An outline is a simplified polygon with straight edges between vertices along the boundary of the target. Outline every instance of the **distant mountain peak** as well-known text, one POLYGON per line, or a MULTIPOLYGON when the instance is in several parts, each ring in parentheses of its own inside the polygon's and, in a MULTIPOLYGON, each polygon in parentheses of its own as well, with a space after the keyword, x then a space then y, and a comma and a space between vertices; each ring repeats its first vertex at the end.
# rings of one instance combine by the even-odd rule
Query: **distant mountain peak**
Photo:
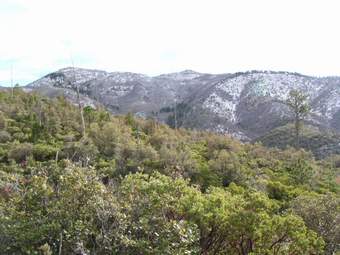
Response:
POLYGON ((156 77, 162 78, 166 78, 178 80, 189 80, 197 78, 203 75, 204 74, 191 70, 187 69, 179 72, 168 73, 166 74, 162 74, 156 77))
POLYGON ((182 71, 179 73, 188 74, 201 74, 198 72, 190 69, 186 69, 182 71))

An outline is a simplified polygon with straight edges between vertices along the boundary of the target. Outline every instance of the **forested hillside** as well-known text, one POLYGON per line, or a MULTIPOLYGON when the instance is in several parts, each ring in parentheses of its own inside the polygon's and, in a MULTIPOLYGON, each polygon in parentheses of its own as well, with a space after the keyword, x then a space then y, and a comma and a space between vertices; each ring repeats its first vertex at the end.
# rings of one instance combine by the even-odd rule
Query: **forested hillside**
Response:
POLYGON ((28 94, 17 88, 13 92, 0 92, 0 254, 136 254, 243 254, 290 254, 333 254, 339 250, 340 236, 340 211, 339 186, 340 156, 331 156, 321 161, 317 160, 308 152, 291 148, 283 150, 266 148, 260 144, 243 144, 232 138, 207 132, 172 129, 151 119, 143 120, 129 114, 124 116, 113 116, 103 109, 84 108, 85 132, 83 137, 79 109, 62 97, 48 99, 33 93, 28 94))

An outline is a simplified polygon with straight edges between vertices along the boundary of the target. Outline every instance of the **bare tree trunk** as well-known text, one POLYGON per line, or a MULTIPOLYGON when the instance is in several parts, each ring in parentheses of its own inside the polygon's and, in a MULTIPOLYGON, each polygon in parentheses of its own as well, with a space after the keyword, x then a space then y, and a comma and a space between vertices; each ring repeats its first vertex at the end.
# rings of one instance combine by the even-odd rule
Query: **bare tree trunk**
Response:
POLYGON ((301 124, 301 120, 299 116, 296 116, 295 119, 295 140, 296 138, 295 142, 296 148, 300 148, 300 134, 301 124))
POLYGON ((58 255, 61 255, 62 253, 63 238, 63 235, 61 231, 60 233, 59 248, 58 255))
POLYGON ((59 149, 56 153, 55 161, 57 165, 58 162, 59 154, 59 149))
POLYGON ((85 137, 85 122, 83 112, 83 108, 80 101, 79 88, 78 84, 77 87, 77 98, 80 115, 81 121, 81 131, 82 137, 85 137))
POLYGON ((41 100, 40 98, 39 103, 39 127, 42 127, 42 105, 40 100, 41 100))

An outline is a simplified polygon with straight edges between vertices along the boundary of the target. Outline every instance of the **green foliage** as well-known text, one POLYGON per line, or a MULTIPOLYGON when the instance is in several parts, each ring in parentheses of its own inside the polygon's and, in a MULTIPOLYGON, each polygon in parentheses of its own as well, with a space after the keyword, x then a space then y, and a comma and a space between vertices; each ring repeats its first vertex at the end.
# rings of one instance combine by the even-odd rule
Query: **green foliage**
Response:
MULTIPOLYGON (((309 152, 292 148, 283 150, 266 148, 260 144, 243 144, 227 136, 181 129, 174 130, 151 119, 145 120, 137 118, 132 115, 113 117, 101 108, 83 107, 87 129, 84 138, 81 133, 79 110, 64 98, 47 99, 36 94, 27 94, 16 88, 13 98, 8 92, 0 92, 0 254, 126 254, 312 254, 323 254, 324 241, 326 254, 339 250, 338 244, 339 194, 340 161, 337 155, 324 160, 315 160, 309 152)), ((184 105, 178 106, 179 114, 188 112, 184 105)))
POLYGON ((293 90, 290 91, 286 103, 293 111, 294 113, 298 118, 298 120, 302 120, 309 112, 310 111, 310 107, 307 101, 308 97, 308 96, 302 93, 301 91, 293 89, 293 90))
POLYGON ((33 145, 29 143, 19 143, 17 144, 13 144, 10 149, 8 153, 8 158, 11 159, 12 159, 19 163, 23 161, 28 159, 31 155, 32 157, 33 149, 33 145))
MULTIPOLYGON (((339 144, 340 142, 340 136, 336 133, 323 130, 319 130, 316 128, 308 125, 304 125, 300 131, 300 135, 299 142, 300 148, 311 151, 316 158, 324 158, 329 152, 322 150, 322 148, 326 148, 330 145, 339 144)), ((296 138, 293 124, 287 124, 287 125, 280 127, 274 129, 267 133, 263 136, 256 139, 258 141, 269 147, 274 147, 282 149, 286 149, 287 147, 296 145, 296 138)))
POLYGON ((306 224, 309 228, 313 230, 321 236, 324 240, 326 244, 325 250, 325 254, 330 255, 334 253, 339 250, 340 238, 340 199, 333 194, 329 193, 324 195, 302 195, 296 198, 292 203, 292 208, 295 213, 303 218, 306 224))
POLYGON ((174 180, 168 177, 157 174, 153 176, 139 174, 127 176, 123 181, 120 188, 119 196, 122 202, 122 206, 126 216, 125 220, 127 223, 124 234, 128 240, 126 247, 123 247, 119 254, 193 254, 197 253, 199 249, 198 242, 199 233, 196 225, 184 219, 179 212, 179 201, 189 188, 184 180, 180 179, 174 180))
POLYGON ((58 148, 52 145, 44 144, 35 144, 33 147, 33 156, 35 160, 40 161, 46 161, 51 160, 56 158, 57 153, 59 150, 58 148))
POLYGON ((228 186, 232 182, 239 184, 244 184, 250 171, 242 162, 242 158, 235 153, 226 151, 227 150, 221 150, 215 159, 211 160, 209 165, 211 170, 216 173, 221 179, 224 186, 228 186))
POLYGON ((292 187, 290 186, 285 185, 280 182, 276 181, 277 182, 269 182, 267 185, 267 190, 269 198, 274 199, 281 201, 290 201, 294 196, 294 192, 292 191, 292 187))
POLYGON ((97 148, 92 141, 92 140, 85 137, 85 138, 80 139, 78 142, 74 142, 66 143, 63 149, 62 150, 63 157, 67 157, 66 158, 80 163, 84 166, 86 166, 90 164, 96 157, 98 153, 98 149, 97 148))
POLYGON ((312 165, 306 160, 300 158, 296 160, 287 165, 286 170, 287 168, 287 171, 290 175, 294 182, 298 184, 305 184, 310 181, 314 173, 314 170, 312 165))
POLYGON ((198 192, 191 192, 181 201, 183 205, 183 210, 188 216, 188 218, 195 222, 199 227, 201 235, 200 245, 202 254, 320 254, 324 241, 306 228, 302 219, 292 214, 286 214, 282 215, 276 214, 278 208, 278 204, 263 194, 257 192, 251 193, 247 191, 233 187, 231 191, 223 190, 219 188, 214 188, 210 190, 205 195, 198 192))
POLYGON ((296 147, 300 147, 300 133, 303 123, 304 120, 309 113, 310 112, 310 108, 307 95, 303 94, 301 91, 292 89, 294 90, 291 90, 287 99, 285 103, 290 108, 294 115, 295 134, 296 142, 295 140, 296 147))
POLYGON ((9 142, 12 138, 10 134, 11 133, 6 132, 8 131, 3 130, 1 131, 0 132, 0 143, 4 143, 9 142))
POLYGON ((0 129, 5 129, 6 125, 6 120, 3 114, 0 112, 0 129))
MULTIPOLYGON (((98 182, 93 171, 88 170, 86 171, 73 167, 64 168, 64 173, 60 173, 52 178, 47 176, 47 169, 37 169, 39 174, 33 176, 22 184, 17 192, 13 194, 7 202, 9 206, 2 210, 1 215, 6 215, 0 219, 2 227, 1 230, 2 236, 10 241, 0 243, 0 249, 8 254, 10 254, 20 251, 24 253, 33 252, 37 250, 44 244, 48 243, 52 249, 56 251, 58 249, 57 245, 60 241, 60 236, 63 235, 63 241, 62 248, 67 254, 71 251, 74 244, 80 240, 89 238, 88 235, 92 230, 95 211, 98 201, 97 196, 101 195, 103 191, 102 183, 98 182)), ((54 169, 55 172, 60 169, 54 169)))

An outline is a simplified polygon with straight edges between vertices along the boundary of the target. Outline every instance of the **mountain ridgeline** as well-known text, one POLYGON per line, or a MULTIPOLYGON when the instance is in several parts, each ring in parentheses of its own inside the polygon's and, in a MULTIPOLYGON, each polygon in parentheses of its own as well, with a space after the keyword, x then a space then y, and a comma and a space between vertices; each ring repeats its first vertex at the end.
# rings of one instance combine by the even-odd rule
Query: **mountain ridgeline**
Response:
MULTIPOLYGON (((306 129, 311 128, 318 137, 327 137, 327 142, 321 142, 318 151, 314 151, 317 156, 327 155, 333 151, 340 151, 340 139, 338 133, 340 129, 340 77, 329 77, 319 78, 302 75, 297 73, 262 71, 254 71, 231 74, 212 74, 200 73, 189 70, 177 73, 165 74, 153 77, 134 73, 109 72, 76 68, 65 68, 50 74, 28 85, 27 90, 36 90, 45 95, 50 96, 64 95, 72 101, 76 101, 76 86, 80 89, 82 104, 91 106, 102 105, 115 114, 123 114, 132 113, 144 117, 151 117, 173 126, 212 131, 219 133, 226 133, 243 141, 262 141, 269 145, 273 144, 269 139, 274 134, 281 133, 282 127, 287 125, 286 131, 293 118, 293 114, 284 102, 292 89, 296 89, 307 95, 311 107, 311 111, 306 120, 306 129)), ((306 143, 301 143, 308 150, 311 146, 310 137, 305 137, 306 143)), ((310 134, 309 129, 301 134, 310 134)), ((283 144, 283 146, 294 144, 283 144)))

